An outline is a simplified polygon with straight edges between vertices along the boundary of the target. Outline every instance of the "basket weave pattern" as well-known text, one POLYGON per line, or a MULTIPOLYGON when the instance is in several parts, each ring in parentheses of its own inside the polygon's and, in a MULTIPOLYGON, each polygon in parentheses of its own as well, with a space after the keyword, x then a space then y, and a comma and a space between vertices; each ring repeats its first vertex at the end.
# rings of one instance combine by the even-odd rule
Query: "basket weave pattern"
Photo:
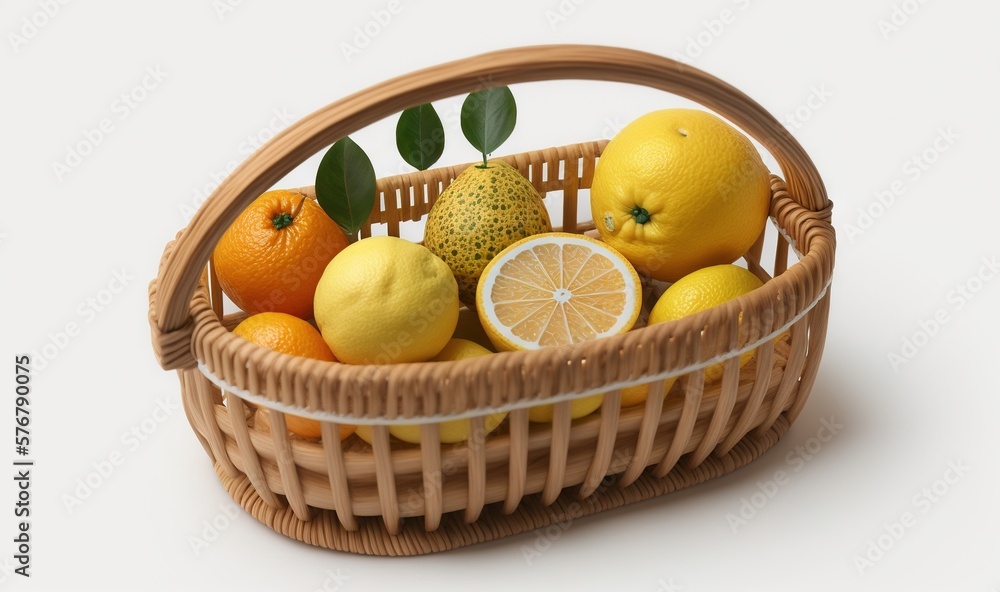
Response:
MULTIPOLYGON (((776 121, 743 94, 700 72, 665 59, 633 51, 579 46, 553 46, 497 52, 404 76, 329 106, 279 135, 226 180, 164 254, 159 277, 150 285, 150 317, 155 352, 164 367, 178 369, 186 415, 231 495, 260 520, 288 536, 321 546, 369 554, 406 555, 441 550, 503 536, 679 489, 737 468, 773 445, 802 409, 816 376, 825 340, 835 240, 829 221, 831 205, 811 161, 776 121), (743 259, 764 282, 764 287, 704 313, 588 343, 447 362, 381 366, 349 366, 284 355, 254 345, 228 332, 244 315, 222 315, 221 292, 207 262, 213 244, 246 203, 301 160, 338 137, 409 106, 475 88, 476 77, 486 73, 498 84, 555 78, 592 78, 642 83, 693 98, 725 115, 772 150, 789 182, 772 175, 771 220, 782 232, 771 252, 765 253, 764 233, 743 259), (671 375, 682 375, 666 398, 649 397, 644 405, 619 409, 620 386, 650 382, 655 393, 671 375), (306 441, 288 434, 282 409, 323 419, 323 441, 306 441), (435 420, 471 416, 472 428, 468 442, 441 446, 435 420), (570 421, 570 399, 596 392, 606 393, 600 412, 570 421), (423 422, 419 446, 390 441, 387 422, 423 422), (352 438, 340 445, 338 423, 373 423, 373 446, 352 438), (528 423, 527 406, 556 401, 552 424, 528 423), (499 431, 483 437, 482 416, 496 409, 511 410, 499 431), (723 379, 706 385, 701 367, 724 359, 723 379), (754 361, 740 369, 738 353, 755 348, 754 361), (270 426, 261 426, 255 407, 270 407, 270 426), (799 258, 789 266, 790 250, 799 258)), ((589 188, 605 140, 505 156, 550 203, 561 192, 564 232, 591 232, 594 223, 578 223, 579 190, 589 188)), ((402 221, 419 221, 465 165, 379 179, 377 207, 361 234, 368 237, 376 227, 398 237, 402 221)), ((644 302, 655 298, 654 288, 647 284, 644 302)))

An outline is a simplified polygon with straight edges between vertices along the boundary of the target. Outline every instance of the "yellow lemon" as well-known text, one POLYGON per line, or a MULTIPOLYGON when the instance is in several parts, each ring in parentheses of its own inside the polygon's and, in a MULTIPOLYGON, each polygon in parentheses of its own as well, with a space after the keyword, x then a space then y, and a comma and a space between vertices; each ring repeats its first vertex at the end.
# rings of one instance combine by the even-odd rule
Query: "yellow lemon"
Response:
POLYGON ((597 163, 590 194, 592 215, 602 239, 625 256, 640 271, 656 279, 673 282, 698 269, 719 264, 732 263, 750 248, 762 230, 769 212, 770 190, 769 173, 759 154, 746 136, 713 114, 692 109, 667 109, 646 114, 631 122, 609 142, 597 163))
MULTIPOLYGON (((570 416, 572 420, 591 414, 602 406, 604 394, 597 394, 573 400, 571 404, 570 416)), ((555 408, 553 404, 545 404, 532 407, 528 409, 528 417, 530 422, 548 423, 553 421, 555 408)))
MULTIPOLYGON (((444 348, 432 361, 451 361, 492 354, 489 350, 473 342, 462 339, 451 339, 444 348)), ((439 423, 439 437, 441 443, 449 444, 467 440, 470 432, 470 422, 467 418, 439 423)), ((393 436, 408 443, 420 443, 421 425, 393 425, 389 427, 389 433, 393 436)), ((500 412, 485 416, 484 427, 487 434, 496 429, 502 422, 506 416, 507 412, 500 412)), ((370 425, 357 426, 356 433, 365 441, 371 443, 372 439, 372 429, 370 425)))
MULTIPOLYGON (((649 325, 681 318, 721 304, 762 286, 761 280, 751 272, 741 267, 727 264, 701 269, 685 276, 666 289, 654 306, 649 317, 649 325)), ((718 363, 705 368, 706 381, 718 380, 722 375, 723 363, 718 363)), ((742 354, 740 358, 740 367, 746 365, 753 357, 753 350, 742 354)))
POLYGON ((444 348, 456 328, 459 309, 457 282, 447 264, 423 246, 396 237, 378 236, 363 239, 345 248, 328 264, 317 286, 314 299, 315 319, 324 339, 339 360, 351 364, 389 364, 430 360, 444 348))
MULTIPOLYGON (((636 386, 626 387, 621 390, 620 405, 622 408, 629 407, 645 403, 648 396, 649 384, 641 384, 636 386)), ((665 396, 670 391, 677 377, 666 379, 661 395, 665 396)))
POLYGON ((432 361, 454 361, 486 355, 489 355, 493 353, 483 346, 468 339, 460 338, 451 338, 438 355, 433 358, 432 361))

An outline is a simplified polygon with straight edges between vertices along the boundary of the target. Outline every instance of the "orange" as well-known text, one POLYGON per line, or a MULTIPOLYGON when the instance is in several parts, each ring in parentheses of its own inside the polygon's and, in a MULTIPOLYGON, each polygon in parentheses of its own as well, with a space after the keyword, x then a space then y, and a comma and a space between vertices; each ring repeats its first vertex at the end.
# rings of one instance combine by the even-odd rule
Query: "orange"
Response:
POLYGON ((317 284, 327 265, 349 243, 345 233, 322 209, 315 201, 296 191, 274 190, 263 194, 248 206, 221 238, 214 252, 214 266, 223 292, 240 308, 250 314, 265 312, 284 312, 306 320, 313 316, 313 297, 317 284))
MULTIPOLYGON (((246 318, 233 329, 233 333, 258 345, 283 353, 328 361, 338 361, 318 331, 309 323, 297 317, 285 313, 275 312, 264 312, 246 318)), ((289 430, 302 437, 315 439, 321 437, 321 429, 318 421, 286 413, 286 423, 289 430)), ((344 439, 355 431, 355 426, 340 425, 340 438, 344 439)))

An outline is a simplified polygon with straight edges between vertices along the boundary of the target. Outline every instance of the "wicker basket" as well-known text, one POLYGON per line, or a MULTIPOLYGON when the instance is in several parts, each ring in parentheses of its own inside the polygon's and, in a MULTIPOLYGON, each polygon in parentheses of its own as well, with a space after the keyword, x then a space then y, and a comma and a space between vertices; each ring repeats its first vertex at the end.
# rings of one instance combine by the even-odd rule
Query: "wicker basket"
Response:
MULTIPOLYGON (((365 554, 412 555, 454 548, 535 529, 693 485, 741 467, 774 445, 803 407, 815 379, 825 342, 835 241, 825 189, 808 155, 773 117, 741 92, 702 72, 663 57, 630 50, 589 46, 542 46, 499 51, 430 68, 384 82, 332 104, 297 122, 256 152, 223 182, 165 251, 157 278, 151 283, 149 316, 155 352, 163 368, 178 370, 186 414, 226 489, 249 513, 278 532, 313 545, 365 554), (494 355, 460 361, 379 366, 351 366, 284 355, 254 345, 228 332, 244 315, 222 315, 222 296, 208 261, 215 244, 236 216, 254 199, 307 158, 342 137, 411 106, 475 90, 485 81, 496 85, 555 79, 590 79, 640 84, 690 98, 726 117, 763 144, 777 160, 787 181, 772 176, 771 218, 781 235, 766 255, 764 233, 743 259, 766 285, 745 296, 693 316, 578 345, 494 355), (668 377, 682 375, 666 398, 649 397, 644 405, 619 409, 620 387, 651 382, 655 393, 668 377), (322 441, 298 440, 285 429, 284 411, 323 420, 322 441), (435 421, 470 416, 473 426, 468 443, 441 446, 435 421), (571 399, 606 392, 600 412, 571 421, 571 399), (423 423, 419 446, 389 440, 389 423, 423 423), (353 437, 340 444, 337 422, 373 424, 372 447, 353 437), (527 406, 555 402, 552 424, 528 424, 527 406), (483 438, 481 417, 496 410, 510 410, 500 430, 483 438), (724 360, 723 379, 706 385, 702 367, 724 360), (271 430, 254 419, 257 407, 270 408, 271 430), (739 352, 755 348, 754 361, 740 369, 739 352), (798 258, 789 266, 789 247, 798 258)), ((594 227, 577 222, 578 191, 589 187, 604 140, 507 156, 543 196, 562 191, 564 231, 581 233, 594 227)), ((402 221, 420 221, 440 193, 466 167, 458 166, 380 179, 380 205, 362 234, 378 223, 397 236, 402 221)), ((647 284, 646 306, 655 296, 647 284)))

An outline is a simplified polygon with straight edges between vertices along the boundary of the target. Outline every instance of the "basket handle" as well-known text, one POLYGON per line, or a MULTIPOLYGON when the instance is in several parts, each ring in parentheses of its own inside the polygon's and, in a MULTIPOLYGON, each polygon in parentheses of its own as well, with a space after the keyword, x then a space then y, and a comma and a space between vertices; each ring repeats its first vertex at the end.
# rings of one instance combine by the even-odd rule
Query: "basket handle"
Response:
POLYGON ((492 52, 431 67, 387 80, 351 95, 318 110, 284 130, 254 153, 224 180, 200 208, 165 257, 151 295, 151 316, 155 345, 165 367, 191 366, 195 361, 188 354, 168 365, 162 352, 190 341, 177 332, 191 332, 188 308, 202 270, 217 242, 246 205, 308 158, 343 137, 412 106, 492 86, 557 79, 581 79, 631 83, 658 89, 693 100, 725 117, 763 144, 780 164, 790 194, 800 205, 828 219, 830 203, 818 171, 802 147, 772 115, 741 91, 700 70, 665 57, 630 49, 584 45, 548 45, 516 48, 492 52))

